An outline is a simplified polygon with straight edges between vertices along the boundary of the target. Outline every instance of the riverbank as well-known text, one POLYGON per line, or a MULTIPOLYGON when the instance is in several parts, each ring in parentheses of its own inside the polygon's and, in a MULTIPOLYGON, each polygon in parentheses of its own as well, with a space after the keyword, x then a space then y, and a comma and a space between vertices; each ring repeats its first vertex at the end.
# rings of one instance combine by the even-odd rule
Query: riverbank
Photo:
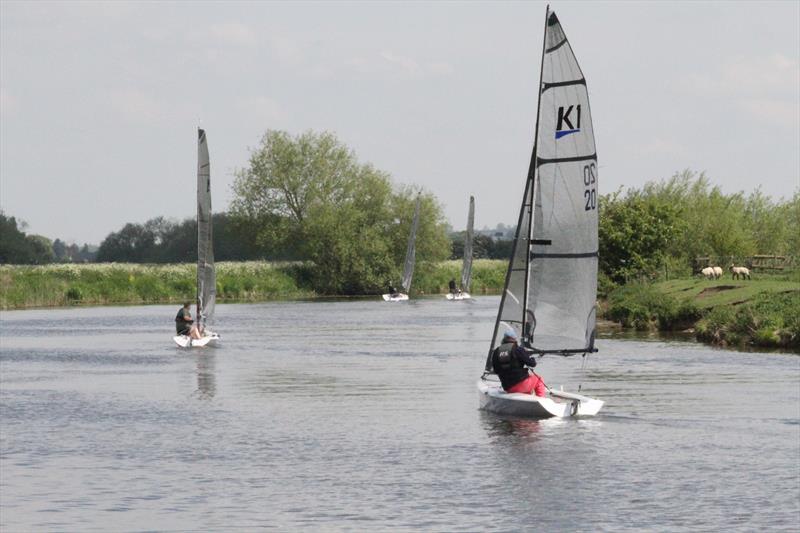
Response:
MULTIPOLYGON (((108 263, 104 264, 56 264, 41 266, 0 265, 0 310, 41 307, 59 307, 77 305, 113 305, 175 303, 195 300, 195 264, 140 264, 108 263)), ((257 262, 217 262, 217 301, 261 301, 318 297, 323 295, 316 292, 308 283, 312 266, 306 263, 257 262)), ((460 279, 461 261, 444 261, 438 264, 418 264, 413 281, 412 293, 420 294, 446 293, 449 280, 460 279)), ((504 282, 507 262, 499 260, 474 260, 471 290, 476 294, 499 293, 504 282)))
POLYGON ((635 330, 683 331, 693 334, 697 340, 720 346, 744 347, 751 346, 786 349, 800 352, 800 280, 796 273, 789 275, 760 276, 751 280, 733 280, 729 279, 709 280, 695 278, 665 281, 651 284, 630 284, 611 291, 602 306, 602 316, 635 330))

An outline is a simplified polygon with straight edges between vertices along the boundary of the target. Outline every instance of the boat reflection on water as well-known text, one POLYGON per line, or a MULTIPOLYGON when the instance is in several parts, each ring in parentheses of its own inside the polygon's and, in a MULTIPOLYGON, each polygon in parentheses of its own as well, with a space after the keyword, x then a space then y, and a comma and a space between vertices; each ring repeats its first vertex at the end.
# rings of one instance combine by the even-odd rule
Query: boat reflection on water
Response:
POLYGON ((480 414, 484 428, 491 440, 507 440, 510 438, 519 443, 532 443, 537 441, 542 437, 543 424, 548 423, 553 423, 548 419, 536 419, 509 417, 505 417, 484 411, 480 411, 480 414))
POLYGON ((196 398, 209 400, 214 397, 216 392, 215 371, 215 355, 210 351, 202 349, 202 353, 196 355, 197 388, 194 394, 196 398))

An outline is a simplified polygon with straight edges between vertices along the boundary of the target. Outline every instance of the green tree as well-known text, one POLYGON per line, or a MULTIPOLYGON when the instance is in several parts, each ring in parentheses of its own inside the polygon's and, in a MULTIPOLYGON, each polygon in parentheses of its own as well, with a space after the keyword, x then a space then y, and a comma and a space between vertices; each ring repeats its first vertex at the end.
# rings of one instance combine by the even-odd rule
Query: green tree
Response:
MULTIPOLYGON (((368 164, 359 163, 354 153, 331 133, 307 132, 296 136, 280 131, 271 131, 264 135, 260 144, 251 154, 248 167, 237 172, 231 211, 241 224, 253 229, 256 243, 267 257, 306 260, 314 262, 313 281, 316 290, 327 293, 357 294, 379 291, 389 279, 396 279, 405 249, 416 193, 409 188, 393 191, 389 175, 368 164)), ((417 243, 417 263, 447 258, 449 251, 441 208, 431 195, 423 193, 417 243)))
POLYGON ((630 277, 644 275, 651 276, 661 265, 669 245, 682 228, 678 210, 674 205, 631 191, 625 197, 618 192, 602 196, 600 203, 599 242, 600 269, 614 281, 618 283, 626 282, 630 277))
POLYGON ((17 264, 43 264, 53 262, 54 256, 51 241, 45 237, 37 235, 27 235, 20 229, 25 223, 20 223, 13 217, 6 216, 4 212, 0 211, 0 263, 17 264))

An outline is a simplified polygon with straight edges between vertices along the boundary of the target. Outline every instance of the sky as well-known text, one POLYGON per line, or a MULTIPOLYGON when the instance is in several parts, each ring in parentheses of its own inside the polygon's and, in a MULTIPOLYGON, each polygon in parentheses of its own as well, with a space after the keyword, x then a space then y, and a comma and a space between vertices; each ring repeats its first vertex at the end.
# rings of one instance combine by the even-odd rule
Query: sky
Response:
MULTIPOLYGON (((515 224, 533 143, 545 7, 541 2, 15 2, 0 0, 0 210, 27 223, 25 231, 71 242, 96 244, 128 222, 142 223, 158 215, 180 220, 195 214, 196 127, 206 129, 210 151, 215 212, 228 209, 235 170, 246 167, 250 153, 267 130, 334 132, 363 161, 391 174, 394 183, 422 186, 440 199, 445 215, 456 231, 465 226, 470 194, 476 197, 475 227, 515 224)), ((703 172, 726 193, 761 191, 775 199, 788 198, 800 188, 800 2, 551 2, 587 78, 598 154, 600 194, 643 185, 687 169, 703 172)))

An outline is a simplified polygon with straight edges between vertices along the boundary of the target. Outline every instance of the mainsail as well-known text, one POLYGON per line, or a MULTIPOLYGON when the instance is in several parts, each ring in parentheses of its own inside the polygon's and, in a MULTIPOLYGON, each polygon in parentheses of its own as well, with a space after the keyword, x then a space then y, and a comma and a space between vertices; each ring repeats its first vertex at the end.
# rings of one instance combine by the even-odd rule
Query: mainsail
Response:
POLYGON ((210 168, 209 155, 205 131, 198 128, 197 202, 198 253, 197 272, 197 308, 198 324, 201 328, 212 319, 215 305, 216 289, 212 234, 212 221, 210 183, 210 168))
POLYGON ((464 253, 461 280, 461 290, 468 293, 471 280, 471 275, 473 256, 473 244, 474 222, 474 197, 470 196, 469 212, 464 245, 464 253))
MULTIPOLYGON (((598 255, 597 158, 586 81, 556 14, 547 10, 540 80, 535 141, 513 245, 513 249, 489 354, 500 342, 505 329, 511 326, 521 337, 526 347, 538 352, 568 354, 594 351, 598 255)), ((491 357, 485 368, 491 371, 491 357)))
POLYGON ((419 218, 420 202, 420 197, 418 194, 417 198, 414 215, 409 236, 403 276, 401 285, 404 293, 408 294, 411 284, 414 269, 415 257, 415 242, 419 218))

